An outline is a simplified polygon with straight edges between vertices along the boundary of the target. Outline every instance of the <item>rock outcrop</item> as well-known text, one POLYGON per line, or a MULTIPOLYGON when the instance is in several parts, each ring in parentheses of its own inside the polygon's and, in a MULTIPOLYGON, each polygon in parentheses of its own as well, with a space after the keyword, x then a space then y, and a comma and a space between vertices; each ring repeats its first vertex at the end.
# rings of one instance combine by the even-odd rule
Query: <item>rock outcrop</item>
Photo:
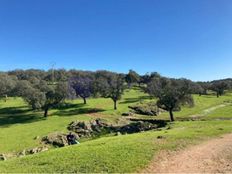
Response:
POLYGON ((23 156, 34 154, 43 152, 49 150, 47 146, 40 146, 42 147, 37 147, 29 149, 24 149, 23 151, 16 153, 12 153, 0 154, 0 161, 2 161, 14 158, 21 157, 25 157, 23 156))
POLYGON ((6 155, 4 154, 0 154, 0 161, 4 161, 7 160, 6 155))
POLYGON ((112 126, 111 126, 106 123, 101 119, 97 119, 89 122, 85 122, 75 121, 71 122, 68 126, 68 130, 75 132, 80 138, 85 137, 91 137, 102 133, 105 132, 109 131, 110 132, 112 128, 112 126))
POLYGON ((148 103, 144 104, 140 104, 132 106, 128 106, 131 110, 133 112, 137 114, 143 115, 154 116, 158 116, 162 111, 163 113, 163 110, 157 107, 158 106, 154 103, 148 103))
POLYGON ((89 122, 83 122, 75 121, 70 123, 68 127, 69 130, 77 133, 80 138, 87 137, 93 137, 99 135, 107 134, 110 133, 114 133, 117 135, 124 134, 128 134, 141 132, 159 128, 165 126, 167 122, 155 120, 135 120, 125 124, 121 125, 117 125, 113 126, 105 123, 103 120, 99 119, 89 122))
POLYGON ((66 134, 58 132, 53 132, 55 133, 52 133, 48 135, 47 136, 42 138, 42 142, 44 142, 46 144, 50 144, 54 146, 63 147, 68 145, 68 141, 66 135, 66 134))

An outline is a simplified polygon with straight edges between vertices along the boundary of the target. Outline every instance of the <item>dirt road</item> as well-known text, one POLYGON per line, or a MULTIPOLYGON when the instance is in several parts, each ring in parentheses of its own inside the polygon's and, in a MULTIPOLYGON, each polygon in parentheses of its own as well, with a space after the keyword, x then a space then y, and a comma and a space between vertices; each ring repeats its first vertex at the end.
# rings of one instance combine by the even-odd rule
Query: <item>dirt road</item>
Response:
POLYGON ((177 152, 161 152, 151 163, 148 168, 141 172, 144 173, 201 173, 205 172, 210 173, 223 173, 227 172, 232 173, 232 134, 227 134, 219 138, 213 139, 198 145, 190 147, 184 150, 177 152))

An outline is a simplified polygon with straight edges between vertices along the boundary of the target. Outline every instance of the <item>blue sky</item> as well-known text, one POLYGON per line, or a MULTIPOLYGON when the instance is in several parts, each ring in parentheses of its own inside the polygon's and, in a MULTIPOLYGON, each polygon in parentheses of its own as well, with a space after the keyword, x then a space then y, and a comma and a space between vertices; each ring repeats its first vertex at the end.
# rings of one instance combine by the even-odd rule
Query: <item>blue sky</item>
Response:
POLYGON ((157 71, 163 75, 171 77, 185 77, 194 80, 210 80, 228 77, 232 77, 232 0, 61 0, 0 0, 0 70, 8 70, 18 68, 26 69, 33 68, 47 69, 51 67, 52 62, 56 62, 55 68, 59 68, 91 70, 105 69, 120 72, 126 72, 131 68, 142 74, 149 72, 157 71))

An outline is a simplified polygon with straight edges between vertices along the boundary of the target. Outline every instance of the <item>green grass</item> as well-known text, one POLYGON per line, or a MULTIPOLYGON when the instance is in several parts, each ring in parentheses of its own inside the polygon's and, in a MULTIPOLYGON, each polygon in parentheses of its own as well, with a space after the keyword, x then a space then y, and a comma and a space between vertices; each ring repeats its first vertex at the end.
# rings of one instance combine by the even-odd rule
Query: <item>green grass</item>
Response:
POLYGON ((210 113, 208 113, 205 117, 205 119, 232 119, 232 104, 230 104, 224 107, 220 108, 219 108, 215 110, 210 113))
POLYGON ((22 150, 26 148, 32 148, 40 145, 40 140, 33 140, 37 136, 43 137, 50 133, 56 131, 60 131, 67 132, 66 126, 72 121, 77 120, 86 120, 95 119, 100 117, 105 119, 110 122, 114 122, 121 117, 121 113, 128 111, 128 105, 139 102, 139 101, 147 98, 145 94, 135 89, 131 90, 126 92, 121 101, 118 102, 118 110, 116 111, 113 110, 113 103, 111 99, 100 98, 98 99, 89 99, 86 106, 82 104, 82 100, 68 101, 73 104, 71 108, 66 108, 58 110, 56 109, 49 111, 50 116, 46 119, 43 118, 43 112, 36 112, 28 110, 26 103, 24 103, 22 99, 18 98, 10 98, 6 103, 2 100, 0 103, 0 153, 13 152, 17 152, 22 150), (100 111, 95 113, 88 113, 96 108, 100 111))
MULTIPOLYGON (((232 119, 232 105, 228 105, 228 101, 232 100, 232 93, 228 93, 220 98, 212 95, 202 96, 194 95, 195 106, 191 108, 187 107, 183 107, 181 111, 174 113, 176 120, 183 120, 188 119, 194 116, 200 116, 201 119, 206 121, 187 121, 177 122, 172 125, 173 129, 160 131, 152 131, 144 133, 113 137, 106 137, 94 140, 82 142, 80 146, 67 147, 59 149, 52 149, 47 152, 23 158, 14 159, 4 162, 0 162, 0 172, 96 172, 134 172, 146 166, 152 158, 154 154, 162 150, 174 150, 193 143, 197 143, 206 138, 220 135, 225 133, 232 132, 231 121, 222 119, 232 119), (227 102, 225 107, 218 108, 206 113, 205 111, 213 107, 223 104, 227 102), (159 135, 166 137, 164 140, 159 140, 155 137, 159 135)), ((67 132, 66 126, 72 121, 77 120, 88 120, 98 118, 106 119, 108 122, 115 123, 121 119, 121 113, 129 111, 128 106, 141 102, 146 102, 151 101, 149 97, 137 88, 125 91, 122 98, 118 103, 118 111, 113 110, 113 103, 111 99, 100 98, 87 100, 88 105, 83 105, 83 100, 66 101, 71 105, 62 108, 50 110, 49 113, 50 116, 46 119, 43 118, 43 113, 38 111, 35 112, 30 110, 21 98, 11 98, 6 102, 0 100, 0 153, 18 152, 24 149, 32 148, 40 145, 40 139, 34 140, 36 136, 42 137, 52 132, 58 131, 63 132, 67 132)), ((169 113, 164 113, 157 117, 136 116, 139 118, 152 118, 169 120, 169 113)))
MULTIPOLYGON (((82 104, 82 100, 75 100, 71 102, 74 105, 70 108, 66 108, 59 110, 50 110, 50 116, 47 120, 42 117, 43 113, 41 112, 34 112, 29 110, 23 100, 19 98, 13 98, 9 99, 6 103, 2 101, 0 103, 0 129, 1 127, 0 136, 0 140, 4 143, 0 143, 0 153, 11 152, 16 152, 22 150, 26 148, 31 148, 39 145, 39 140, 34 140, 35 137, 38 136, 42 137, 46 135, 51 132, 58 131, 67 131, 66 128, 69 123, 74 120, 88 120, 100 117, 105 119, 111 122, 115 122, 121 117, 121 113, 128 111, 128 106, 143 101, 149 101, 149 97, 142 92, 137 89, 133 89, 129 91, 127 90, 121 101, 118 102, 118 111, 113 110, 113 103, 111 99, 106 99, 102 98, 96 99, 89 99, 86 106, 82 104), (93 113, 88 113, 95 108, 97 108, 99 112, 93 113), (7 146, 4 144, 8 144, 7 146)), ((181 112, 174 112, 177 119, 187 118, 191 115, 201 113, 205 109, 209 108, 222 103, 227 100, 231 98, 231 94, 217 98, 214 96, 194 96, 195 102, 195 107, 191 108, 184 107, 181 112)), ((161 119, 169 119, 168 113, 166 113, 154 118, 161 119)), ((219 112, 224 109, 222 107, 219 112)), ((211 117, 205 117, 209 119, 211 117)))
POLYGON ((231 128, 232 121, 198 121, 194 122, 177 122, 171 126, 174 127, 170 130, 152 131, 144 133, 103 138, 83 143, 80 145, 51 150, 43 153, 18 159, 14 159, 4 162, 0 162, 0 171, 4 172, 60 172, 133 172, 138 171, 146 166, 152 158, 154 154, 162 150, 172 150, 180 148, 189 144, 195 144, 205 139, 227 133, 232 132, 232 126, 231 128), (161 136, 166 137, 163 139, 157 139, 157 136, 161 136))
MULTIPOLYGON (((231 102, 232 98, 232 93, 227 93, 227 94, 218 98, 216 96, 212 95, 205 95, 201 96, 197 95, 193 95, 194 99, 195 106, 193 107, 182 107, 181 111, 179 112, 174 112, 174 115, 177 120, 181 120, 189 118, 193 116, 200 116, 205 112, 203 111, 210 108, 224 103, 227 102, 231 102)), ((157 118, 162 119, 169 119, 169 116, 167 112, 158 116, 157 118)))

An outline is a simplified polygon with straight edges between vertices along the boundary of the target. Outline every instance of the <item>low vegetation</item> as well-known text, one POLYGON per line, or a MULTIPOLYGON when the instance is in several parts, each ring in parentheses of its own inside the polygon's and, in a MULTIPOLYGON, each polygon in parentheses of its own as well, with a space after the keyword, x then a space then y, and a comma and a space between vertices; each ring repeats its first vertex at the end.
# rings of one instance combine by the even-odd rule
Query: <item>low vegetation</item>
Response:
POLYGON ((133 172, 138 171, 146 166, 152 158, 154 154, 159 152, 161 150, 175 150, 193 143, 197 143, 203 139, 216 136, 227 133, 232 131, 231 125, 231 121, 204 121, 206 122, 197 121, 195 122, 176 122, 170 130, 155 131, 144 133, 102 138, 95 140, 83 143, 80 145, 51 150, 40 154, 18 159, 14 159, 4 162, 0 162, 0 171, 3 172, 79 172, 133 172), (163 137, 160 139, 156 137, 163 137))
POLYGON ((77 129, 68 129, 69 123, 90 123, 98 119, 103 120, 107 127, 115 128, 115 130, 102 132, 93 136, 80 138, 80 145, 57 148, 50 146, 48 151, 19 158, 14 158, 4 161, 0 161, 0 172, 86 172, 137 172, 147 166, 155 154, 162 150, 178 150, 190 144, 195 144, 209 138, 232 132, 232 114, 232 104, 231 79, 209 82, 195 82, 185 79, 174 79, 163 77, 156 73, 147 74, 142 77, 132 70, 127 74, 119 74, 107 71, 87 72, 71 70, 70 71, 60 70, 48 71, 32 70, 22 71, 18 70, 0 74, 0 93, 2 97, 0 101, 0 154, 16 153, 41 146, 41 140, 48 135, 55 132, 61 132, 64 136, 70 131, 76 132, 79 136, 77 129), (155 122, 166 123, 161 126, 153 126, 147 123, 155 122), (134 113, 128 117, 121 115, 130 112, 134 107, 134 113))

